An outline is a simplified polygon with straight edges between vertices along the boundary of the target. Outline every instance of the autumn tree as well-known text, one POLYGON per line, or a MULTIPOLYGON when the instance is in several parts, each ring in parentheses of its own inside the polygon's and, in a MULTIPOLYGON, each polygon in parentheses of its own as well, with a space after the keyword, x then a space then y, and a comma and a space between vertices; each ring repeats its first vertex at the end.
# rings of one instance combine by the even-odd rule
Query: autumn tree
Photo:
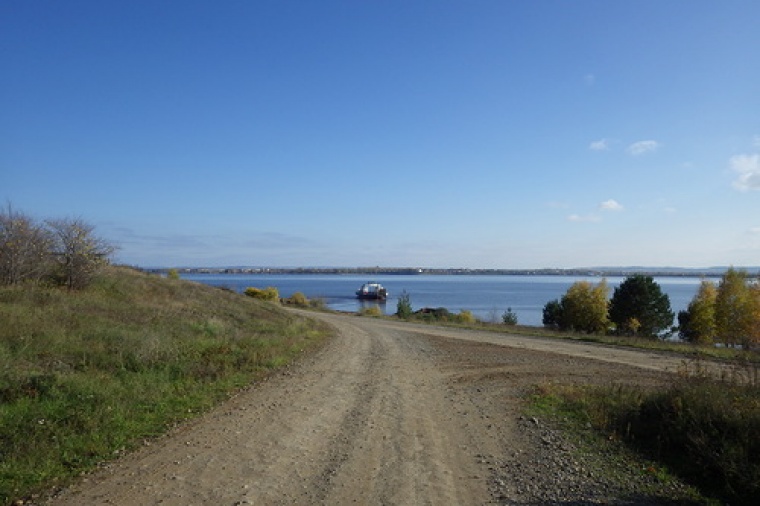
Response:
POLYGON ((52 256, 58 268, 58 274, 63 284, 70 289, 82 289, 89 285, 94 275, 102 266, 108 263, 116 248, 109 242, 95 235, 93 226, 77 218, 51 220, 47 222, 52 238, 52 256))
POLYGON ((674 318, 668 295, 663 293, 658 283, 650 276, 635 274, 627 278, 615 290, 609 306, 609 318, 614 323, 618 333, 632 335, 638 334, 650 337, 655 337, 672 326, 674 318))
MULTIPOLYGON (((603 333, 608 329, 609 325, 607 306, 608 286, 604 278, 600 283, 595 286, 587 281, 580 281, 573 284, 561 299, 558 313, 560 320, 560 328, 589 333, 603 333)), ((553 310, 557 310, 556 306, 553 310)))
POLYGON ((717 286, 712 282, 704 280, 700 285, 697 293, 689 304, 686 310, 679 312, 679 333, 682 338, 688 341, 703 344, 713 343, 716 333, 715 306, 717 295, 717 286))
POLYGON ((755 281, 751 281, 746 271, 730 268, 724 275, 719 284, 715 301, 715 317, 716 335, 725 345, 740 344, 747 347, 753 343, 760 343, 760 288, 755 281))

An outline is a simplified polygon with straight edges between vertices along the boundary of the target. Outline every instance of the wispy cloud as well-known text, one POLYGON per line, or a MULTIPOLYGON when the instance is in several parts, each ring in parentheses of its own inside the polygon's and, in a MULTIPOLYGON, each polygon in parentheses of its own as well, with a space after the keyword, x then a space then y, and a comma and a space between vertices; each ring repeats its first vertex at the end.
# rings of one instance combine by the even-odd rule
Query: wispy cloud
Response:
POLYGON ((748 234, 749 233, 753 235, 760 235, 760 226, 756 227, 753 227, 748 230, 748 234))
POLYGON ((754 147, 760 148, 760 135, 755 135, 753 139, 753 143, 754 147))
POLYGON ((584 215, 572 214, 567 217, 567 221, 576 222, 598 222, 602 220, 598 215, 592 214, 584 215))
POLYGON ((596 80, 596 76, 591 73, 589 73, 584 76, 584 81, 588 86, 592 86, 594 85, 596 80))
POLYGON ((630 155, 637 156, 652 152, 658 150, 661 145, 658 141, 652 140, 642 140, 634 143, 628 146, 627 151, 630 155))
POLYGON ((609 145, 609 141, 606 139, 599 139, 601 140, 594 141, 590 143, 589 148, 590 150, 595 151, 603 151, 608 150, 610 149, 609 145))
POLYGON ((760 190, 760 154, 743 155, 736 155, 730 158, 729 162, 731 169, 739 174, 738 178, 734 181, 733 186, 740 191, 760 190))
POLYGON ((609 199, 599 204, 599 208, 606 211, 621 211, 624 209, 622 205, 613 199, 609 199))

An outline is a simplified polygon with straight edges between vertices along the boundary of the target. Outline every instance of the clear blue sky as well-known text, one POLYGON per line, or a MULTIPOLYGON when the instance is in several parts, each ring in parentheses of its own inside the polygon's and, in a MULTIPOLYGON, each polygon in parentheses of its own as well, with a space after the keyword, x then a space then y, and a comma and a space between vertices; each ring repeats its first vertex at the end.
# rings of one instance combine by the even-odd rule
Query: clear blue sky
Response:
POLYGON ((2 0, 0 10, 0 200, 37 219, 80 217, 96 226, 96 232, 120 246, 117 261, 142 266, 406 266, 496 268, 760 265, 760 2, 754 0, 494 1, 148 1, 2 0))

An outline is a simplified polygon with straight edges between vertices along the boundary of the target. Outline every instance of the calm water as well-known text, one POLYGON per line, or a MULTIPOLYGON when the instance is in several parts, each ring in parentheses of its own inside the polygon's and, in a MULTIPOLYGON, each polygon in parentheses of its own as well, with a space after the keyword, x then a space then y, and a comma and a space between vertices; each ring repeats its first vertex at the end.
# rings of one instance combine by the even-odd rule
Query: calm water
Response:
MULTIPOLYGON (((437 275, 392 275, 369 277, 362 275, 331 275, 185 274, 182 278, 220 287, 225 287, 241 292, 248 287, 264 288, 270 286, 277 287, 281 297, 288 297, 297 292, 302 292, 309 298, 323 298, 330 308, 343 311, 357 311, 364 305, 378 305, 387 314, 395 313, 399 294, 406 291, 415 310, 424 307, 444 307, 453 312, 469 310, 481 320, 501 322, 501 315, 509 308, 516 313, 520 324, 542 326, 542 313, 544 305, 552 300, 561 298, 575 281, 586 280, 596 284, 602 278, 566 276, 513 276, 499 275, 489 276, 437 275), (360 301, 355 298, 355 291, 366 281, 378 281, 386 287, 391 295, 386 303, 360 301)), ((697 291, 701 278, 679 278, 664 277, 655 279, 670 299, 671 307, 675 314, 686 308, 697 291)), ((609 277, 610 298, 614 290, 625 278, 609 277)))

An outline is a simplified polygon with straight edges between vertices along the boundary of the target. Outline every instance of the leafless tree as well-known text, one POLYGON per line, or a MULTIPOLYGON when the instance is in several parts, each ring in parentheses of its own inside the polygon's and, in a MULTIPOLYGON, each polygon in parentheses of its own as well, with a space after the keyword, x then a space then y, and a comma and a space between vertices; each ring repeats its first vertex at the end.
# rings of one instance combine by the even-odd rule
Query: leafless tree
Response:
POLYGON ((91 282, 93 276, 101 267, 109 262, 111 256, 115 251, 115 247, 107 241, 95 235, 93 226, 78 218, 70 218, 46 221, 53 238, 52 256, 58 267, 62 282, 70 289, 83 289, 91 282))
POLYGON ((29 281, 38 281, 49 273, 51 265, 50 259, 51 235, 45 227, 24 214, 14 211, 10 203, 0 211, 0 285, 14 285, 29 281))

